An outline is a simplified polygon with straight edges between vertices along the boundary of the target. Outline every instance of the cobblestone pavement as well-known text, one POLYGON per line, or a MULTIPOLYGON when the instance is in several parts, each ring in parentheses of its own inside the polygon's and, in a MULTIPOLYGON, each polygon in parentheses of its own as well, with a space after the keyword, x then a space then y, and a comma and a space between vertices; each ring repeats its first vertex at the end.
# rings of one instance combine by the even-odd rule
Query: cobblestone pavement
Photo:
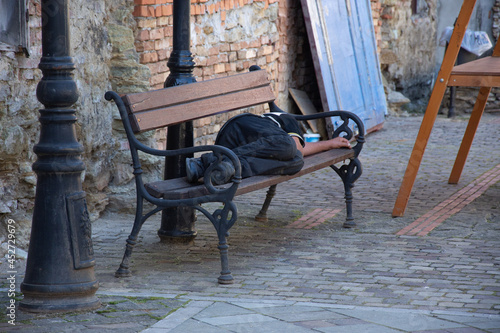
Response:
MULTIPOLYGON (((98 295, 103 305, 97 311, 52 315, 34 315, 17 311, 16 326, 8 324, 6 316, 0 323, 0 331, 59 332, 95 331, 148 332, 427 332, 500 332, 500 182, 491 181, 473 201, 455 205, 459 208, 422 237, 398 233, 440 204, 500 165, 500 113, 484 114, 459 185, 449 185, 447 180, 467 123, 464 118, 450 119, 438 116, 404 217, 392 218, 391 213, 422 117, 388 118, 382 130, 369 135, 361 156, 364 172, 354 188, 354 213, 358 228, 342 229, 345 216, 342 182, 332 170, 322 170, 278 186, 278 191, 269 210, 269 223, 256 222, 253 218, 265 196, 264 190, 237 197, 239 218, 229 237, 229 260, 235 283, 226 287, 217 284, 220 267, 216 233, 208 220, 200 215, 197 223, 198 237, 191 243, 160 243, 156 233, 160 223, 159 216, 152 217, 145 224, 132 257, 133 277, 118 279, 113 275, 120 262, 133 219, 132 215, 107 215, 93 223, 94 247, 97 264, 95 269, 100 285, 98 295), (299 219, 312 222, 288 226, 299 219)), ((8 303, 6 283, 0 291, 0 299, 8 303)), ((22 260, 18 260, 20 267, 17 281, 22 282, 22 260)))

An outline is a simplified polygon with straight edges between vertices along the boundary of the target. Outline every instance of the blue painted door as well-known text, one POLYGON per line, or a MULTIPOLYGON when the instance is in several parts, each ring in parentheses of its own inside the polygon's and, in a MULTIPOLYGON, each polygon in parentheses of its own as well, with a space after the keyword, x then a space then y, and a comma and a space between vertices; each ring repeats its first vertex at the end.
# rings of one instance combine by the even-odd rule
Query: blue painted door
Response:
POLYGON ((302 0, 302 4, 319 87, 324 111, 335 110, 347 110, 355 113, 363 120, 367 132, 382 124, 387 110, 386 97, 384 92, 377 53, 370 2, 369 0, 302 0))

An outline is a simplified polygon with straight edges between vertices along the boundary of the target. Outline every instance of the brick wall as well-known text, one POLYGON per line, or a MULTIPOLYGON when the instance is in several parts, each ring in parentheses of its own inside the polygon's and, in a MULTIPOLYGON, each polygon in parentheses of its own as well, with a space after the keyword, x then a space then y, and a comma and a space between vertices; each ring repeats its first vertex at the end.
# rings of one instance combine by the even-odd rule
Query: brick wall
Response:
MULTIPOLYGON (((286 8, 275 0, 191 0, 191 49, 195 63, 193 74, 197 81, 201 81, 248 71, 250 66, 258 65, 268 71, 276 96, 288 89, 278 78, 280 55, 287 51, 280 48, 280 32, 276 24, 284 19, 278 13, 286 8)), ((141 63, 147 65, 151 72, 150 84, 152 89, 161 89, 169 73, 167 62, 172 50, 173 19, 172 14, 173 7, 172 0, 135 0, 134 14, 137 23, 136 40, 135 44, 141 63)), ((195 143, 200 144, 209 144, 213 142, 221 124, 238 112, 195 121, 195 143)), ((250 112, 261 113, 265 111, 264 107, 256 107, 250 112)))
MULTIPOLYGON (((253 64, 264 66, 271 64, 279 57, 275 45, 278 35, 260 35, 246 38, 238 41, 226 40, 224 35, 220 35, 220 39, 207 37, 234 29, 234 18, 227 17, 232 13, 247 6, 259 4, 258 8, 264 11, 279 0, 221 0, 217 1, 203 0, 191 0, 191 7, 192 42, 191 49, 195 58, 196 66, 194 74, 199 81, 235 73, 246 70, 253 64), (218 23, 219 26, 212 26, 211 23, 218 23)), ((150 67, 152 75, 151 80, 151 86, 156 89, 161 88, 169 72, 167 63, 171 50, 173 29, 172 24, 173 0, 135 0, 134 15, 137 21, 136 48, 140 55, 140 61, 150 67)))
POLYGON ((381 17, 382 9, 382 5, 380 0, 371 0, 371 5, 373 22, 374 26, 375 37, 377 44, 377 51, 380 55, 381 41, 381 33, 382 35, 381 28, 382 24, 381 17))
MULTIPOLYGON (((321 104, 301 7, 300 1, 280 0, 191 0, 191 49, 196 65, 193 73, 197 81, 246 72, 250 66, 255 64, 267 70, 276 96, 278 105, 289 112, 298 112, 288 93, 288 88, 296 88, 306 91, 319 110, 321 104)), ((141 63, 147 65, 151 71, 150 85, 154 89, 161 89, 169 73, 167 63, 172 44, 172 20, 173 0, 135 0, 134 15, 137 22, 136 40, 135 44, 141 63)), ((237 112, 194 122, 196 142, 198 144, 213 143, 214 138, 222 123, 237 112)), ((379 16, 380 0, 372 0, 372 6, 377 35, 380 40, 379 16)), ((250 112, 262 113, 265 109, 258 106, 250 112)))

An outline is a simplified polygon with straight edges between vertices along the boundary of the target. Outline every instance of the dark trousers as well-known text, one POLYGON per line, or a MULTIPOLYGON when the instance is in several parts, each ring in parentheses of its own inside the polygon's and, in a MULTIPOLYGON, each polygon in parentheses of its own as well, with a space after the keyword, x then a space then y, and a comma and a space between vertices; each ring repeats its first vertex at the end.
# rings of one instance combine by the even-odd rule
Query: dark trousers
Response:
POLYGON ((298 150, 294 141, 286 132, 285 135, 276 135, 264 137, 257 140, 238 147, 232 148, 228 147, 239 157, 242 169, 242 177, 244 178, 256 175, 268 175, 272 174, 279 175, 289 175, 294 174, 301 170, 304 163, 302 155, 298 150))
MULTIPOLYGON (((238 157, 240 161, 242 169, 242 177, 244 178, 256 175, 268 175, 272 174, 281 175, 289 175, 294 174, 300 171, 304 163, 302 154, 297 148, 295 142, 291 136, 279 127, 271 120, 250 114, 245 114, 231 119, 221 130, 217 138, 215 143, 226 147, 232 150, 238 157)), ((212 160, 208 155, 201 159, 205 162, 212 160)))

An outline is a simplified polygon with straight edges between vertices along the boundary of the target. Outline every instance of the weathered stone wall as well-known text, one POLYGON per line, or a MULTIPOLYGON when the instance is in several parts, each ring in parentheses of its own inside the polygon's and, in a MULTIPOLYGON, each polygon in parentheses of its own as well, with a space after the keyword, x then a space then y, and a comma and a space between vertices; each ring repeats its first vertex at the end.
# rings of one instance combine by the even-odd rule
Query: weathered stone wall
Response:
POLYGON ((411 0, 386 0, 381 2, 380 13, 381 32, 380 59, 382 73, 386 81, 386 91, 391 90, 399 92, 414 102, 414 106, 418 108, 424 108, 431 90, 435 66, 437 5, 437 0, 419 1, 421 5, 417 12, 413 13, 411 0))
MULTIPOLYGON (((133 3, 126 0, 98 0, 94 1, 70 1, 71 25, 71 47, 75 65, 74 78, 79 90, 80 96, 74 107, 77 113, 78 121, 76 127, 77 136, 84 148, 82 156, 87 169, 82 175, 84 189, 87 193, 87 200, 92 217, 96 218, 101 211, 108 205, 108 194, 116 176, 115 169, 120 160, 119 143, 113 127, 116 116, 115 107, 104 99, 104 92, 113 87, 127 87, 132 90, 149 88, 149 69, 138 63, 138 57, 134 48, 134 31, 136 24, 132 15, 133 3), (142 69, 143 75, 134 75, 124 67, 142 69), (126 77, 133 78, 127 82, 126 77), (131 60, 128 64, 125 59, 131 60)), ((39 138, 38 110, 44 107, 37 100, 35 95, 36 87, 41 78, 41 72, 37 69, 41 55, 41 6, 39 0, 34 0, 29 3, 30 49, 30 57, 26 58, 22 53, 0 52, 0 221, 3 227, 7 219, 14 219, 17 223, 17 241, 21 249, 27 244, 35 193, 36 177, 30 167, 36 159, 33 149, 39 138)), ((0 229, 0 242, 4 235, 5 227, 0 229)))
POLYGON ((34 41, 40 40, 40 23, 37 19, 40 15, 40 6, 37 1, 32 1, 29 8, 30 24, 31 58, 26 58, 23 54, 5 51, 0 52, 0 221, 3 225, 0 229, 0 240, 3 244, 6 229, 5 224, 8 218, 14 219, 20 225, 18 237, 21 247, 26 244, 29 234, 28 226, 31 220, 29 213, 33 206, 36 178, 30 167, 35 159, 32 148, 37 141, 37 136, 39 129, 37 110, 40 106, 35 97, 36 86, 41 77, 41 73, 37 69, 41 52, 41 46, 34 41))
MULTIPOLYGON (((415 14, 412 10, 412 0, 386 0, 378 2, 380 6, 381 44, 379 44, 381 69, 386 82, 389 108, 400 99, 404 101, 406 96, 412 102, 402 106, 405 111, 424 112, 438 71, 444 54, 444 47, 438 47, 437 42, 443 30, 443 26, 452 25, 458 14, 462 3, 451 0, 423 0, 416 2, 420 5, 415 14), (453 8, 454 12, 450 13, 449 8, 453 8)), ((478 0, 468 28, 475 30, 482 30, 490 33, 493 28, 493 38, 497 39, 500 22, 500 1, 496 1, 491 9, 491 0, 478 0), (493 27, 487 26, 484 17, 493 17, 493 27)), ((457 114, 470 113, 477 97, 478 88, 458 87, 456 91, 455 108, 457 114)), ((496 110, 500 109, 500 95, 497 88, 493 88, 486 106, 486 111, 496 110)), ((450 89, 447 90, 442 103, 441 113, 447 114, 448 110, 450 89)), ((401 112, 396 106, 392 111, 401 112)))
POLYGON ((494 5, 492 9, 493 14, 492 17, 493 22, 492 25, 492 34, 496 41, 498 39, 500 35, 500 0, 495 0, 494 5))

